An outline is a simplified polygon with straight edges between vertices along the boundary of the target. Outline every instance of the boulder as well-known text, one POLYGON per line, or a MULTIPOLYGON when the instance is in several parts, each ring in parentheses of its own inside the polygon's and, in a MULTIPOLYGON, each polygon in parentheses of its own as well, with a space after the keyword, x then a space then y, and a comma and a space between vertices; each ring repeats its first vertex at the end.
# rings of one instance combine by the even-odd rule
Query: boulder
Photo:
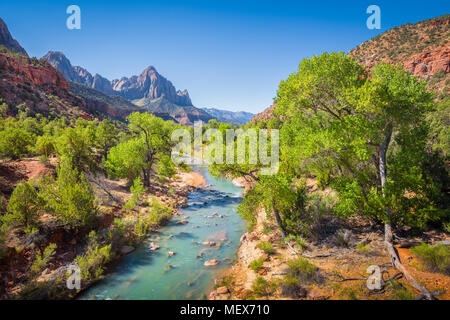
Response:
POLYGON ((220 264, 220 261, 216 259, 211 259, 213 260, 209 260, 204 263, 204 266, 207 267, 212 267, 216 266, 220 264))
POLYGON ((134 247, 130 246, 123 246, 120 250, 120 251, 122 255, 126 255, 134 251, 135 249, 134 247))
POLYGON ((229 291, 227 287, 226 286, 222 286, 222 287, 217 288, 216 292, 218 293, 216 294, 227 294, 229 291))
POLYGON ((172 251, 169 251, 168 254, 169 257, 174 256, 176 253, 172 251))
POLYGON ((157 244, 153 242, 150 244, 150 249, 151 251, 155 251, 161 248, 160 247, 158 244, 157 244))

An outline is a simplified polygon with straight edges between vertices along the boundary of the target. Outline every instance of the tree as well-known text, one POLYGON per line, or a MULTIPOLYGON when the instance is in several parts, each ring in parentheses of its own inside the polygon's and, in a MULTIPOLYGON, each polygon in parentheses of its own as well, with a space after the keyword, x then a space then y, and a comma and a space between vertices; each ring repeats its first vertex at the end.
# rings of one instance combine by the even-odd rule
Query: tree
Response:
POLYGON ((174 123, 170 121, 165 121, 149 113, 141 113, 135 112, 128 117, 129 129, 134 135, 131 139, 112 148, 109 154, 105 165, 110 171, 113 176, 128 178, 131 183, 138 175, 140 171, 142 173, 144 186, 150 186, 151 174, 154 164, 159 160, 162 155, 170 153, 171 142, 170 135, 174 127, 174 123))
POLYGON ((14 189, 8 204, 7 211, 11 214, 6 218, 10 221, 19 223, 27 227, 36 225, 38 220, 38 216, 40 205, 38 195, 36 191, 31 182, 23 181, 14 189))
POLYGON ((8 127, 1 131, 0 132, 0 156, 4 157, 8 157, 14 160, 19 158, 29 153, 29 148, 34 145, 34 136, 25 130, 21 128, 17 127, 8 127))
POLYGON ((55 215, 59 221, 72 227, 82 227, 89 226, 93 221, 98 212, 95 195, 91 185, 84 175, 75 168, 69 158, 63 157, 57 171, 57 176, 56 180, 52 177, 48 175, 43 177, 39 183, 40 192, 39 196, 43 199, 46 209, 55 215))
MULTIPOLYGON (((414 212, 417 220, 426 221, 435 217, 436 209, 427 201, 425 192, 419 192, 411 182, 421 181, 420 168, 411 152, 405 152, 415 139, 420 140, 426 130, 425 116, 432 106, 432 96, 426 89, 426 85, 403 70, 387 64, 381 64, 372 70, 370 76, 366 76, 363 69, 351 57, 336 53, 325 54, 301 61, 298 72, 289 76, 287 80, 280 83, 277 98, 278 107, 275 112, 286 120, 282 128, 282 154, 286 163, 286 170, 293 171, 298 173, 307 171, 329 178, 333 177, 331 184, 339 193, 339 201, 336 207, 337 212, 346 215, 358 213, 375 217, 385 224, 385 243, 390 253, 393 264, 404 273, 406 278, 430 299, 430 293, 413 279, 401 264, 392 245, 392 235, 391 224, 406 221, 401 217, 411 214, 411 210, 405 210, 405 204, 412 204, 407 198, 416 198, 414 212)), ((416 144, 416 151, 420 148, 421 144, 416 144)))
POLYGON ((119 131, 111 120, 106 119, 99 123, 96 129, 95 136, 95 144, 103 158, 106 159, 107 155, 111 148, 117 144, 119 136, 119 131))

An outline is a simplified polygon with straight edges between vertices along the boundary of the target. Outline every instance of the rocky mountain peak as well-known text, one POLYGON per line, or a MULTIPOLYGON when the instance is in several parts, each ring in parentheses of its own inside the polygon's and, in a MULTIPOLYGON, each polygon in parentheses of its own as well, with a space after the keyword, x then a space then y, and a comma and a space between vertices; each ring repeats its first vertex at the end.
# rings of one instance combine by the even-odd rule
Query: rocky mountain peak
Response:
POLYGON ((5 22, 0 18, 0 45, 4 46, 8 49, 16 52, 19 53, 27 55, 27 53, 19 43, 14 39, 10 33, 8 28, 5 22))

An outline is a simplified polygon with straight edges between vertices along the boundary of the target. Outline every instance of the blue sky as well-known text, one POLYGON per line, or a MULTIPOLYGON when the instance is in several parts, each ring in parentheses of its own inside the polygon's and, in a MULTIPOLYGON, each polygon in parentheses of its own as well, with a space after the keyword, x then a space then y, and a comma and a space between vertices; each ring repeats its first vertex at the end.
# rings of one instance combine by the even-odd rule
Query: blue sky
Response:
POLYGON ((188 89, 194 104, 199 107, 212 107, 253 112, 261 111, 271 104, 280 81, 295 71, 302 58, 328 51, 348 51, 361 43, 394 26, 426 19, 450 12, 450 6, 448 1, 330 1, 268 1, 168 0, 86 1, 82 0, 62 1, 0 1, 0 16, 7 24, 11 32, 31 56, 42 57, 48 50, 63 51, 74 65, 83 66, 93 74, 98 73, 111 80, 140 73, 145 67, 152 65, 179 89, 188 89), (66 25, 66 8, 73 3, 81 7, 82 30, 67 30, 66 25), (381 9, 381 30, 369 30, 366 26, 366 7, 376 3, 381 9))

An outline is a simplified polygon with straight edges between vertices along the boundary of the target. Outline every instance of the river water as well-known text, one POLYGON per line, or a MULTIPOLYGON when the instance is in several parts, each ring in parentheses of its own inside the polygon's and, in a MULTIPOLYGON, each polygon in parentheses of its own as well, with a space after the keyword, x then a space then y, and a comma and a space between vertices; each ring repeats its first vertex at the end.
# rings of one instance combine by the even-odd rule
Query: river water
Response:
POLYGON ((201 299, 214 285, 214 280, 221 271, 233 264, 241 235, 245 232, 246 224, 235 211, 242 200, 242 189, 232 184, 229 180, 213 177, 209 174, 207 166, 193 166, 193 170, 202 173, 206 180, 208 185, 191 193, 188 198, 188 208, 180 209, 181 216, 175 217, 165 226, 145 240, 135 251, 124 258, 111 274, 81 295, 80 299, 117 299, 121 300, 134 299, 201 299), (204 261, 217 258, 221 264, 212 268, 204 268, 204 261), (204 246, 204 241, 212 241, 220 243, 220 247, 204 246), (161 248, 156 251, 150 251, 150 242, 156 242, 161 248), (185 226, 176 223, 184 218, 189 222, 185 226), (176 252, 174 256, 168 257, 168 251, 176 252))

